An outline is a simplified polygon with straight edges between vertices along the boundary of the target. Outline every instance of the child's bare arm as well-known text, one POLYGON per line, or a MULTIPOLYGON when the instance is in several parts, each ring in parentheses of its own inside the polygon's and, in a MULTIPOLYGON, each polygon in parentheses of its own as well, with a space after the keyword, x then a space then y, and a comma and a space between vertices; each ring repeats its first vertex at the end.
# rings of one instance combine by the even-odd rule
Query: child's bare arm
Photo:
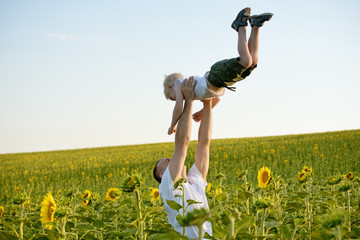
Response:
POLYGON ((168 130, 168 134, 170 135, 176 131, 176 125, 181 116, 181 115, 183 111, 183 96, 181 91, 181 87, 180 86, 176 89, 175 94, 176 92, 176 100, 175 105, 173 111, 171 124, 168 130))

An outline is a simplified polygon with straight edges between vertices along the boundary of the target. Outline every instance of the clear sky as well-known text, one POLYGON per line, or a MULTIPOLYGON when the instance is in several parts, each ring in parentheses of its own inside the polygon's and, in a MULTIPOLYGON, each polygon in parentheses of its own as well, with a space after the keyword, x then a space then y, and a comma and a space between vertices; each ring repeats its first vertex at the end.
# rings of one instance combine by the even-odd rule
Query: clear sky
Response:
MULTIPOLYGON (((49 1, 45 0, 23 1, 0 0, 0 153, 25 152, 164 142, 172 142, 175 136, 166 134, 170 124, 173 102, 165 100, 162 91, 163 75, 179 71, 186 75, 203 75, 216 61, 237 56, 237 33, 229 26, 239 11, 246 6, 252 7, 252 15, 271 11, 275 14, 271 22, 266 22, 260 32, 260 59, 258 67, 245 81, 236 84, 237 89, 235 93, 227 91, 214 111, 213 138, 233 138, 304 133, 353 129, 360 129, 360 79, 359 75, 360 39, 359 15, 360 0, 337 1, 333 0, 303 1, 266 0, 250 1, 189 1, 120 1, 110 0, 106 1, 80 0, 49 1)), ((199 123, 193 123, 192 139, 196 140, 199 123)), ((193 110, 199 110, 202 104, 196 103, 193 110)))

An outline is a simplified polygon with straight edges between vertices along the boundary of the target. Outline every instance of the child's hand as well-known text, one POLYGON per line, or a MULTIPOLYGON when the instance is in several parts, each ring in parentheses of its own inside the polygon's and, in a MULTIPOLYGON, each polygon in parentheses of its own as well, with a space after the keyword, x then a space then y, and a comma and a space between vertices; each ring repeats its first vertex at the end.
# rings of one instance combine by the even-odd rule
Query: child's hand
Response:
POLYGON ((176 132, 176 126, 172 127, 171 126, 168 130, 168 135, 170 135, 176 132))
POLYGON ((203 110, 201 110, 197 112, 192 115, 194 121, 196 122, 200 122, 202 119, 203 114, 203 110))

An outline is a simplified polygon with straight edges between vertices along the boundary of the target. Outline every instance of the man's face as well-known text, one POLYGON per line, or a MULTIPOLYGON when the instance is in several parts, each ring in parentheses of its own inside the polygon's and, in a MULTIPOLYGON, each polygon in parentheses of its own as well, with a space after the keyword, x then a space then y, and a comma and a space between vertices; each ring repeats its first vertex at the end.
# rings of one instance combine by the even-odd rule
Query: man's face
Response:
POLYGON ((169 158, 164 158, 160 159, 157 165, 157 170, 159 174, 159 175, 162 179, 162 177, 165 171, 168 166, 171 159, 169 158))

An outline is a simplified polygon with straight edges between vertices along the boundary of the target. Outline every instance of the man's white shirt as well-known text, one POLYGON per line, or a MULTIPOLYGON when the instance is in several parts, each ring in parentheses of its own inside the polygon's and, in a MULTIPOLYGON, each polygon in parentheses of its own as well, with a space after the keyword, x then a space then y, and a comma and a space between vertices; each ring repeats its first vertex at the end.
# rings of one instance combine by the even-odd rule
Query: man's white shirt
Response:
MULTIPOLYGON (((197 202, 202 202, 198 204, 192 204, 187 208, 186 212, 189 212, 196 208, 204 208, 209 209, 207 199, 205 192, 205 189, 207 185, 207 181, 204 181, 201 174, 194 164, 188 173, 187 178, 187 182, 183 184, 185 192, 185 208, 187 205, 187 200, 191 199, 197 202)), ((167 204, 166 200, 172 200, 176 202, 182 206, 182 201, 180 197, 175 197, 175 195, 182 195, 182 191, 178 189, 174 189, 174 185, 170 173, 168 166, 162 177, 162 180, 159 186, 159 193, 162 199, 167 213, 169 224, 171 224, 175 230, 182 234, 184 229, 181 227, 176 219, 178 213, 174 210, 167 204)), ((196 226, 192 226, 190 227, 186 227, 186 236, 191 239, 194 238, 198 238, 199 236, 198 230, 196 226)), ((207 221, 203 225, 203 233, 207 232, 208 234, 212 235, 211 223, 207 221)), ((180 214, 183 215, 183 209, 180 209, 180 214)))

